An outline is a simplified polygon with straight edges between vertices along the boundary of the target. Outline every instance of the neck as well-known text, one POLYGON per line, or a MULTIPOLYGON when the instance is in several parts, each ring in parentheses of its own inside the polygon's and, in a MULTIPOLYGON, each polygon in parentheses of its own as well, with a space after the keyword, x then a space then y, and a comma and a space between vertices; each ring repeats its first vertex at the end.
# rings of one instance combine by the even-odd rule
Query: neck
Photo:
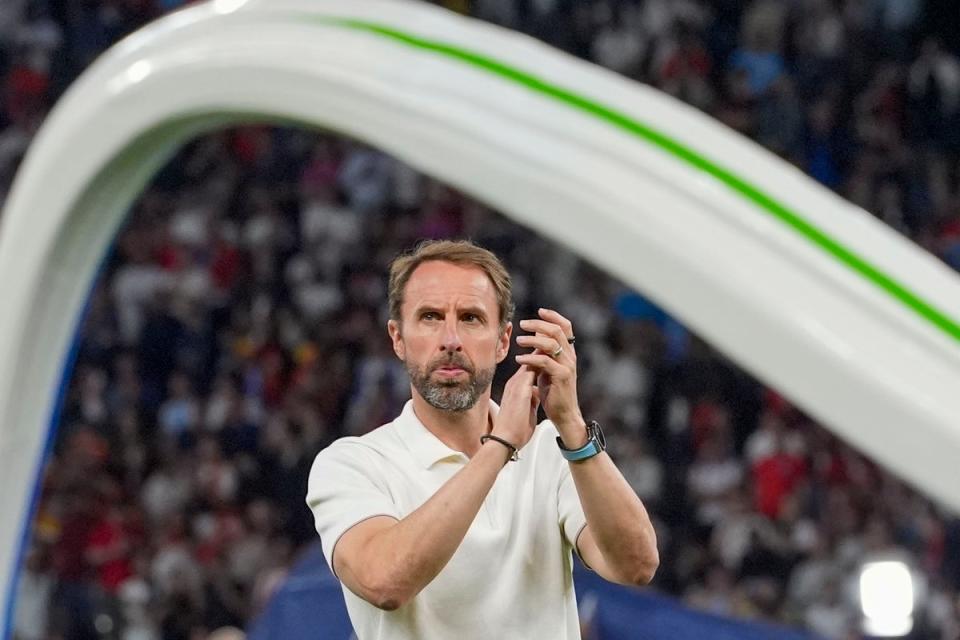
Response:
POLYGON ((428 403, 413 389, 412 396, 414 413, 423 425, 436 437, 448 447, 471 457, 480 449, 479 437, 490 431, 490 423, 492 419, 490 412, 490 391, 489 389, 479 397, 473 408, 460 412, 447 411, 435 408, 428 403))

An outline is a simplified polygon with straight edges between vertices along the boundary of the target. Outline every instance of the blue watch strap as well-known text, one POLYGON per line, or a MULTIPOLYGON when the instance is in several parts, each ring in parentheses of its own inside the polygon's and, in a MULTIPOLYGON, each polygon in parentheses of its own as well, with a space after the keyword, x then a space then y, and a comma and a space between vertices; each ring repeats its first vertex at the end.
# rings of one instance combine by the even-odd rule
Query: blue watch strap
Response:
POLYGON ((606 446, 605 439, 599 424, 595 421, 591 421, 587 426, 587 432, 588 440, 585 445, 575 450, 571 450, 567 448, 561 438, 557 436, 557 443, 563 456, 566 460, 574 462, 588 459, 595 456, 605 450, 606 446))
POLYGON ((569 461, 579 461, 584 460, 599 454, 602 450, 595 438, 591 438, 584 447, 574 450, 565 449, 562 440, 559 436, 557 440, 564 458, 569 461))

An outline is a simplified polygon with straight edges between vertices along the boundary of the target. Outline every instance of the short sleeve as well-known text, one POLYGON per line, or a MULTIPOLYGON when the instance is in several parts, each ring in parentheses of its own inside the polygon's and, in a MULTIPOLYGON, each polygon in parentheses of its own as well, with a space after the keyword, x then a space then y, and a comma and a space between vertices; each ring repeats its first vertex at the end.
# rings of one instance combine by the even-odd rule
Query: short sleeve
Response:
POLYGON ((550 470, 550 476, 556 479, 559 526, 566 540, 573 549, 579 553, 576 546, 577 538, 586 525, 586 519, 568 463, 563 457, 555 442, 559 434, 554 424, 549 420, 545 420, 539 424, 536 435, 538 454, 550 470))
POLYGON ((314 461, 309 477, 306 501, 314 516, 316 530, 320 536, 323 553, 332 571, 334 549, 341 536, 356 524, 372 517, 382 515, 400 519, 399 513, 390 495, 385 482, 377 472, 376 455, 353 438, 346 438, 337 441, 319 453, 314 461))
POLYGON ((576 550, 576 544, 577 538, 586 524, 586 519, 568 464, 564 463, 562 467, 558 495, 560 525, 569 544, 576 550))

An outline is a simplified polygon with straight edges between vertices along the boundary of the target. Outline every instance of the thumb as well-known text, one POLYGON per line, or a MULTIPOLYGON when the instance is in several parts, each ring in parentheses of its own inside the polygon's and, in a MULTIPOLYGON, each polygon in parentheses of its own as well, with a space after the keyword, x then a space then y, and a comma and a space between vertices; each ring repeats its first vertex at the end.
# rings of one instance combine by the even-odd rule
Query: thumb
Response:
POLYGON ((531 396, 530 400, 531 412, 535 419, 535 417, 538 409, 540 405, 540 392, 538 388, 534 386, 531 386, 531 396))
POLYGON ((533 385, 536 377, 534 370, 527 365, 521 365, 512 377, 517 379, 517 382, 526 385, 533 385))

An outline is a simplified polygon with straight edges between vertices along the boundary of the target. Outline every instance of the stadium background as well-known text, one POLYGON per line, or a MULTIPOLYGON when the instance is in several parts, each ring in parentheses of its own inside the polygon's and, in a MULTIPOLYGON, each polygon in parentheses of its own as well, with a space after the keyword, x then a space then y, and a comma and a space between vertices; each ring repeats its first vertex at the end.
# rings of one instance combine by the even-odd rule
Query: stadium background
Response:
MULTIPOLYGON (((517 281, 518 313, 553 305, 574 318, 582 343, 581 395, 585 412, 604 423, 621 468, 656 516, 663 563, 653 588, 714 613, 804 626, 827 637, 857 637, 851 575, 870 552, 897 551, 927 576, 929 589, 914 637, 957 638, 960 577, 960 523, 840 442, 773 391, 752 380, 636 293, 485 207, 369 148, 341 138, 298 130, 246 127, 194 141, 162 171, 136 204, 93 293, 19 588, 17 637, 193 638, 224 625, 243 626, 256 615, 315 534, 301 496, 312 455, 338 435, 363 433, 393 417, 409 392, 384 335, 384 272, 390 257, 422 237, 470 236, 504 257, 517 281)), ((498 0, 451 6, 513 28, 680 97, 773 150, 956 267, 960 265, 957 175, 960 146, 960 62, 948 45, 958 43, 960 12, 953 4, 905 0, 709 2, 686 1, 584 2, 498 0)), ((179 4, 144 0, 6 0, 0 10, 0 199, 49 105, 93 58, 120 37, 179 4)))

